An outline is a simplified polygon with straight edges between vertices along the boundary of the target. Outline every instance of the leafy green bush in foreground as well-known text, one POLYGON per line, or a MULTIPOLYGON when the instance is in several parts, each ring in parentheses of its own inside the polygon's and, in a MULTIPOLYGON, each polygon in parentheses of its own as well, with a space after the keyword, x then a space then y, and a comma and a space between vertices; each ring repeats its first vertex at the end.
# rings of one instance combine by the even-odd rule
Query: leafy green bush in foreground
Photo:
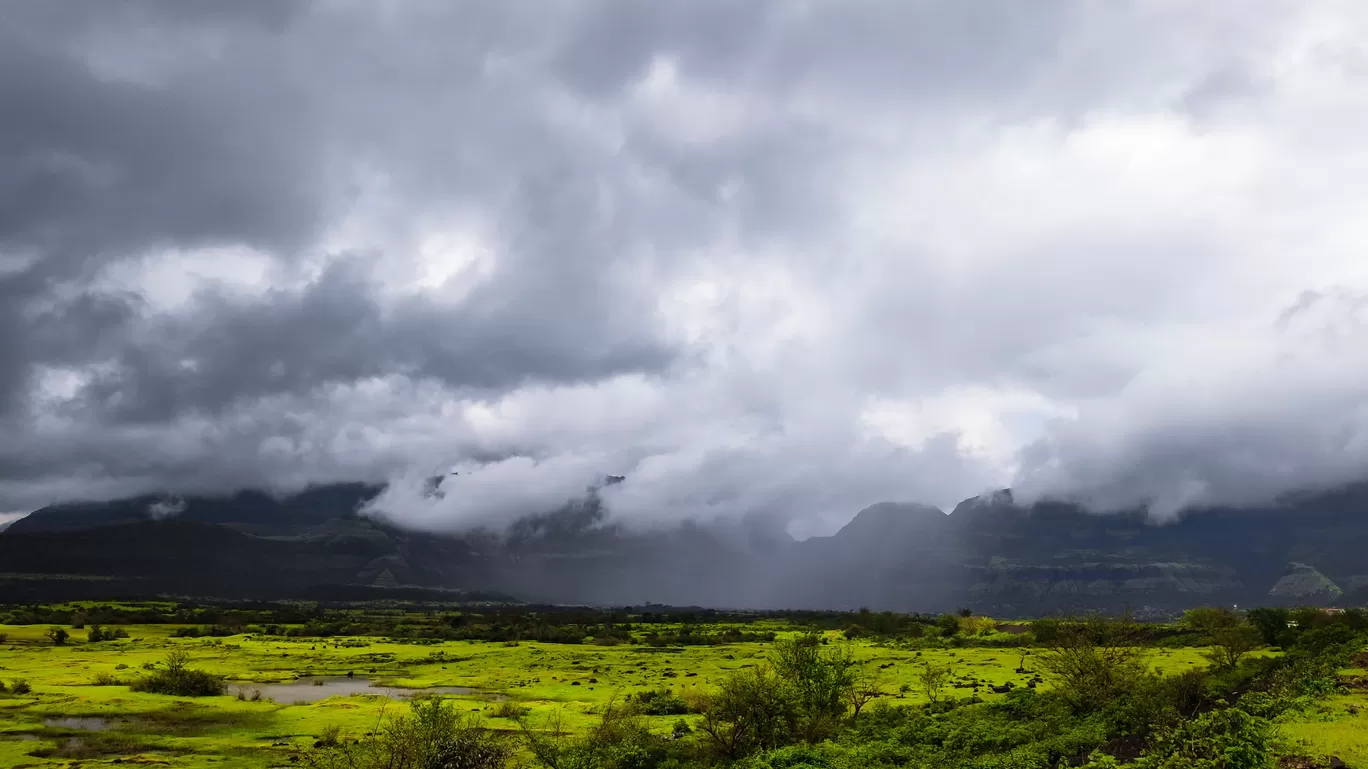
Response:
POLYGON ((213 696, 226 694, 227 686, 224 677, 188 667, 189 655, 182 651, 175 651, 169 655, 161 667, 134 681, 130 687, 133 691, 180 696, 213 696))

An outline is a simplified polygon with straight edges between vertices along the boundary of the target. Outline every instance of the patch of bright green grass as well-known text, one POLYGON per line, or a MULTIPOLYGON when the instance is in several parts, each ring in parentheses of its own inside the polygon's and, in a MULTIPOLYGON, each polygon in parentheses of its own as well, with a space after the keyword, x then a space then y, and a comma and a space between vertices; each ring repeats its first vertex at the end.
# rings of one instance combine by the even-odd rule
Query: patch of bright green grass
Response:
MULTIPOLYGON (((590 726, 609 703, 645 691, 667 688, 686 696, 707 691, 732 671, 765 663, 770 644, 757 642, 715 646, 654 647, 631 644, 612 646, 455 641, 427 644, 398 643, 376 638, 289 638, 241 635, 218 638, 176 638, 174 625, 123 626, 130 638, 85 644, 85 630, 72 630, 72 644, 55 648, 46 637, 47 626, 0 626, 10 640, 0 646, 0 680, 28 679, 34 691, 27 696, 0 695, 0 766, 63 766, 91 753, 130 760, 139 755, 168 766, 265 767, 284 763, 293 749, 309 745, 331 725, 354 737, 376 729, 384 715, 406 712, 409 704, 374 694, 331 697, 307 704, 238 699, 233 693, 306 676, 359 676, 381 685, 415 688, 468 687, 476 691, 455 697, 463 708, 480 713, 489 728, 517 730, 508 701, 520 706, 533 726, 557 714, 571 730, 590 726), (229 695, 189 698, 130 692, 127 685, 97 685, 108 677, 128 682, 163 660, 172 649, 190 654, 190 666, 228 677, 229 695), (49 718, 98 717, 112 719, 112 727, 82 748, 79 734, 45 725, 49 718)), ((1009 683, 1024 687, 1037 670, 1033 650, 1008 648, 916 649, 859 640, 853 646, 858 658, 877 673, 886 698, 899 704, 923 701, 915 676, 923 663, 950 664, 961 687, 946 690, 948 698, 1000 698, 988 688, 1009 683)), ((1199 649, 1157 649, 1149 656, 1153 669, 1170 675, 1206 665, 1199 649)), ((652 728, 669 732, 678 716, 651 717, 652 728)), ((1308 730, 1301 737, 1321 739, 1308 730)))
POLYGON ((1322 759, 1329 756, 1337 756, 1349 766, 1368 766, 1368 696, 1361 691, 1328 697, 1321 701, 1309 712, 1295 715, 1293 720, 1280 725, 1280 735, 1287 743, 1289 752, 1303 754, 1322 759))

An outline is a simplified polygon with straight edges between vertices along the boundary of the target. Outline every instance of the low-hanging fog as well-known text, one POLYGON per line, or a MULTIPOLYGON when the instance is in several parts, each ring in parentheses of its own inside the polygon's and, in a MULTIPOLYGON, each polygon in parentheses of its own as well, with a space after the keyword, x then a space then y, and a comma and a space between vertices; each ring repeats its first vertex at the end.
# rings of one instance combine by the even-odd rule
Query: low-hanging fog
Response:
POLYGON ((622 2, 14 2, 0 25, 0 371, 0 512, 21 512, 57 500, 391 479, 374 510, 409 527, 457 532, 555 508, 611 474, 626 479, 601 491, 610 518, 635 527, 764 516, 799 536, 832 531, 869 504, 890 499, 948 506, 990 488, 1080 501, 1100 512, 1146 504, 1161 518, 1199 504, 1264 502, 1283 492, 1361 480, 1368 465, 1368 98, 1368 8, 1357 2, 1015 2, 960 3, 622 2), (451 472, 439 497, 423 493, 429 476, 451 472))

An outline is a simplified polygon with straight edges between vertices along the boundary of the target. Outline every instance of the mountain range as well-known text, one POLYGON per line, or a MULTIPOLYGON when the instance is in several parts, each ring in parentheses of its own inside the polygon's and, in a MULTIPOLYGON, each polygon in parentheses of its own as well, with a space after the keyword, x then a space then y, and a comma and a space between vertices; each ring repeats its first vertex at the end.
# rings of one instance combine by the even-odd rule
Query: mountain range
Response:
POLYGON ((966 500, 949 513, 921 504, 882 503, 865 508, 834 535, 797 541, 771 527, 746 522, 710 525, 686 522, 672 528, 640 531, 608 521, 595 493, 555 511, 522 518, 506 532, 447 535, 408 530, 357 511, 383 487, 353 483, 319 486, 285 497, 252 490, 216 497, 147 496, 100 503, 63 504, 40 509, 0 531, 0 591, 17 601, 174 594, 234 598, 365 598, 410 596, 610 605, 672 604, 741 608, 868 608, 907 611, 939 611, 966 608, 1007 617, 1089 609, 1170 612, 1195 605, 1292 603, 1355 604, 1368 602, 1368 484, 1301 496, 1264 508, 1215 508, 1189 511, 1171 523, 1155 523, 1141 511, 1100 516, 1066 503, 1017 504, 1009 490, 966 500))

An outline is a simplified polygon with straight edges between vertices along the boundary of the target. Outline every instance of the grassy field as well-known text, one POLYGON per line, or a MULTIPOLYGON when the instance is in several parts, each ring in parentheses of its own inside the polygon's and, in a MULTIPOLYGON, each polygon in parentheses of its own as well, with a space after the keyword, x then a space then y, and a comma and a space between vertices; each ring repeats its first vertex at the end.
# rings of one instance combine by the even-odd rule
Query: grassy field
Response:
MULTIPOLYGON (((763 662, 770 644, 759 642, 687 647, 611 646, 473 641, 402 643, 370 637, 315 639, 244 635, 215 638, 175 638, 176 625, 126 625, 127 639, 85 644, 83 631, 73 630, 70 645, 53 646, 44 625, 0 626, 8 641, 0 645, 0 677, 12 690, 0 695, 0 767, 93 765, 116 762, 176 767, 260 767, 288 765, 291 754, 334 726, 354 737, 375 730, 381 717, 408 709, 405 699, 367 692, 362 682, 420 692, 461 686, 455 698, 493 729, 517 730, 510 712, 523 707, 533 726, 557 713, 572 730, 590 724, 610 701, 663 687, 684 695, 709 689, 729 671, 763 662), (228 677, 229 695, 191 698, 131 692, 126 683, 160 662, 174 649, 189 653, 192 666, 228 677), (312 677, 338 677, 338 685, 365 692, 331 695, 332 686, 276 693, 275 685, 312 677), (23 679, 32 687, 29 693, 13 694, 13 682, 23 679)), ((1026 686, 1035 673, 1030 649, 913 649, 857 640, 851 644, 867 670, 875 672, 886 697, 902 704, 925 701, 914 674, 923 663, 952 664, 957 684, 945 696, 996 698, 991 686, 1026 686)), ((1354 756, 1368 766, 1368 697, 1350 694, 1328 701, 1304 721, 1284 726, 1286 737, 1306 746, 1306 753, 1354 756)), ((1155 649, 1149 659, 1153 669, 1168 675, 1206 665, 1199 648, 1155 649)), ((680 716, 653 716, 652 727, 667 733, 680 716)))

